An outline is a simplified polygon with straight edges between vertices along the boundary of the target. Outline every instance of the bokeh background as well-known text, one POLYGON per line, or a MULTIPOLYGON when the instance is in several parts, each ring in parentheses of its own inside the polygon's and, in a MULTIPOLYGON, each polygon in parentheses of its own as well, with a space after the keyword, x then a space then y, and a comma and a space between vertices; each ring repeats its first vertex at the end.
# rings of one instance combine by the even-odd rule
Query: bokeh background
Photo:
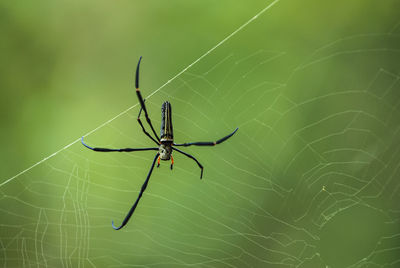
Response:
POLYGON ((394 0, 280 1, 172 81, 176 75, 269 5, 273 1, 116 1, 1 1, 0 6, 1 167, 0 172, 0 267, 400 267, 400 181, 400 118, 400 3, 394 0), (154 172, 143 198, 129 224, 117 233, 111 227, 111 220, 120 223, 136 198, 153 158, 153 152, 123 153, 97 153, 85 149, 77 140, 84 134, 87 144, 106 147, 148 147, 152 144, 143 134, 135 119, 139 110, 134 90, 134 72, 139 56, 143 56, 141 71, 141 87, 147 106, 157 130, 160 123, 160 106, 166 99, 172 103, 175 138, 177 142, 216 140, 239 126, 239 131, 227 142, 212 148, 184 148, 205 166, 204 179, 199 181, 199 170, 194 162, 176 154, 174 171, 166 161, 154 172), (48 156, 52 156, 24 173, 16 175, 48 156))

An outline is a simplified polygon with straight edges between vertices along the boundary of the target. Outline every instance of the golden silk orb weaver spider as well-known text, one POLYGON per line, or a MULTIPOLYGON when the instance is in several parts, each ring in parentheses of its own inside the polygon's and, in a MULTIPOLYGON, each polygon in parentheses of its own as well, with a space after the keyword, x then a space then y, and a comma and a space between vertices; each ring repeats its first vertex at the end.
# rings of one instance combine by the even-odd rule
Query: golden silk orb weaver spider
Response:
POLYGON ((171 160, 170 170, 172 170, 174 162, 172 156, 172 152, 175 151, 195 161, 201 170, 200 179, 203 177, 203 167, 199 161, 193 156, 175 147, 200 146, 214 146, 223 142, 235 134, 238 128, 228 135, 214 142, 194 142, 178 144, 174 143, 173 137, 172 116, 171 104, 167 100, 162 104, 161 111, 161 127, 160 136, 157 135, 152 124, 145 105, 145 101, 142 96, 139 87, 139 68, 142 57, 140 57, 136 70, 135 83, 137 96, 141 106, 137 120, 145 135, 149 137, 158 147, 142 148, 126 148, 116 149, 92 147, 86 144, 82 137, 81 141, 84 146, 89 149, 98 152, 123 152, 146 151, 157 151, 145 181, 134 204, 131 208, 120 226, 117 228, 112 220, 112 226, 115 230, 119 230, 126 225, 134 212, 141 198, 143 193, 146 189, 156 162, 158 168, 160 164, 160 160, 165 160, 163 161, 171 160), (144 112, 146 120, 149 125, 154 136, 147 132, 140 118, 142 111, 144 112))

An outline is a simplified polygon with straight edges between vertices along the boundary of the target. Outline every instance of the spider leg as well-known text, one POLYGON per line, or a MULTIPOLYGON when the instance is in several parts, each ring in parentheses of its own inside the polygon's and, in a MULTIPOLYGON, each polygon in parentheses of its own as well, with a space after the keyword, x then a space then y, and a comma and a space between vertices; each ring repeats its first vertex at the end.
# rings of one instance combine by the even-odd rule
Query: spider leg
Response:
POLYGON ((171 163, 170 168, 172 171, 174 163, 174 160, 171 154, 171 163))
POLYGON ((172 144, 175 146, 185 146, 185 147, 193 145, 200 146, 214 146, 223 142, 228 139, 235 134, 238 129, 237 127, 233 132, 226 136, 214 142, 195 142, 179 144, 172 144))
MULTIPOLYGON (((154 129, 154 128, 148 115, 148 113, 142 96, 139 87, 139 74, 140 64, 142 57, 139 58, 141 59, 139 59, 136 71, 136 79, 135 81, 136 93, 142 108, 145 114, 145 117, 147 122, 150 126, 153 133, 158 141, 159 143, 160 141, 160 140, 154 129)), ((139 114, 140 116, 140 113, 139 114)))
POLYGON ((114 224, 114 221, 112 221, 112 227, 116 230, 118 230, 124 227, 128 222, 135 210, 141 198, 143 193, 146 189, 148 183, 153 170, 157 159, 159 155, 159 153, 157 153, 152 163, 150 170, 144 183, 137 198, 137 199, 129 211, 127 215, 120 226, 118 227, 117 228, 114 224))
POLYGON ((200 180, 201 178, 202 180, 203 172, 203 167, 200 163, 195 157, 180 150, 176 148, 172 147, 172 149, 192 159, 196 162, 201 170, 200 180))
MULTIPOLYGON (((137 120, 141 127, 144 133, 152 140, 157 144, 159 144, 159 142, 158 142, 146 131, 144 126, 141 121, 140 116, 143 109, 141 106, 137 119, 137 120)), ((145 100, 146 99, 142 100, 145 101, 145 100)))
POLYGON ((81 143, 86 147, 94 151, 105 152, 125 152, 142 151, 157 150, 159 149, 155 147, 151 148, 126 148, 118 149, 100 148, 92 147, 84 143, 83 136, 81 139, 81 143))

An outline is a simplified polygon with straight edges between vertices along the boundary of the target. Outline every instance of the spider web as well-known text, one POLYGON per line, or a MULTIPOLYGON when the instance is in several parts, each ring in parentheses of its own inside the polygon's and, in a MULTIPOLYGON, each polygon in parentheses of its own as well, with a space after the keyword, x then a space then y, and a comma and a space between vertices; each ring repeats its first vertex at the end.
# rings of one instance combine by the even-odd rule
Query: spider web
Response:
MULTIPOLYGON (((1 228, 0 261, 4 267, 122 267, 386 267, 397 267, 400 261, 399 201, 400 125, 399 22, 383 19, 386 11, 378 10, 368 23, 357 23, 356 17, 349 32, 327 30, 325 16, 330 8, 314 7, 321 16, 311 23, 304 25, 294 19, 292 24, 301 34, 293 36, 293 29, 280 28, 280 32, 276 32, 276 24, 287 17, 289 10, 305 6, 282 1, 262 16, 255 17, 206 53, 159 89, 142 93, 149 96, 146 103, 155 127, 160 125, 160 105, 166 99, 172 103, 175 138, 178 142, 214 140, 227 134, 239 126, 239 131, 227 142, 212 148, 184 148, 186 152, 195 155, 205 168, 203 181, 199 180, 200 172, 194 162, 176 153, 174 170, 170 171, 167 162, 155 170, 140 205, 126 227, 118 232, 111 229, 111 219, 119 225, 134 201, 150 167, 153 152, 122 154, 102 154, 86 150, 76 141, 32 167, 2 183, 0 189, 1 228), (304 36, 312 24, 321 38, 312 42, 304 36)), ((135 105, 90 133, 86 138, 87 144, 105 147, 148 147, 150 143, 135 122, 139 107, 135 105)), ((342 12, 352 12, 351 6, 339 4, 342 12)), ((305 11, 297 16, 300 22, 307 15, 305 11)))

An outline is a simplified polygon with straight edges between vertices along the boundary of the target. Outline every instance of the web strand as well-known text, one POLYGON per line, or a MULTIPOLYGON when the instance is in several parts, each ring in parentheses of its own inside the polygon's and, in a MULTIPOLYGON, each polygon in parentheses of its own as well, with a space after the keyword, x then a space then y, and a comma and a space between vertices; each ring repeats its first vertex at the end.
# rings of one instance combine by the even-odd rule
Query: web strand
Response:
MULTIPOLYGON (((234 31, 213 47, 206 52, 201 56, 178 73, 161 86, 146 97, 148 99, 174 80, 193 66, 228 40, 239 32, 265 12, 281 0, 275 0, 268 5, 254 16, 234 31)), ((80 141, 80 137, 74 141, 48 156, 38 162, 1 183, 0 186, 1 187, 12 181, 16 178, 20 176, 28 171, 60 153, 71 146, 80 141)), ((112 118, 94 129, 83 135, 85 137, 105 126, 126 113, 138 105, 139 104, 135 104, 112 118)))

